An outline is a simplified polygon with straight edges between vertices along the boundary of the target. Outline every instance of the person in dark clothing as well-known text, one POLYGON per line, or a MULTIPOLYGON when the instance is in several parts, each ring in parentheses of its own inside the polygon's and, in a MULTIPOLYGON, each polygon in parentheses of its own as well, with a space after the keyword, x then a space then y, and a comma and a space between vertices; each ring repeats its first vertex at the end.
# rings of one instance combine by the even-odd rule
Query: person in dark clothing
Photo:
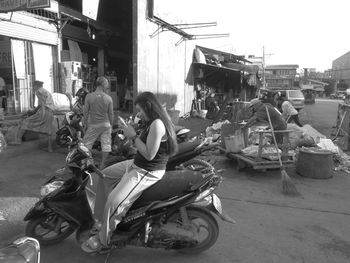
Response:
MULTIPOLYGON (((284 130, 287 128, 287 124, 280 113, 270 104, 268 103, 264 103, 257 98, 256 98, 252 100, 251 99, 249 107, 252 109, 252 115, 247 122, 243 128, 245 128, 245 129, 250 127, 254 124, 260 121, 262 121, 269 122, 268 117, 266 112, 266 108, 268 110, 273 128, 276 131, 280 130, 284 130)), ((275 135, 277 143, 280 144, 283 142, 283 135, 279 133, 276 133, 275 135)))
POLYGON ((206 99, 205 104, 206 104, 206 108, 208 111, 206 117, 208 119, 214 119, 219 111, 220 111, 220 107, 218 105, 217 101, 215 97, 215 93, 213 90, 206 99))
POLYGON ((262 101, 264 103, 268 103, 272 105, 273 107, 277 107, 277 98, 275 97, 278 97, 278 93, 267 93, 264 97, 262 101))
POLYGON ((144 92, 137 97, 135 101, 135 106, 146 123, 145 127, 138 137, 133 127, 127 124, 122 123, 123 127, 124 135, 132 141, 137 149, 137 152, 133 160, 124 161, 111 166, 104 170, 105 173, 112 174, 107 171, 113 171, 116 178, 109 178, 110 181, 100 181, 97 189, 95 205, 95 211, 96 225, 95 223, 96 234, 83 243, 81 247, 84 251, 90 253, 97 252, 109 246, 111 235, 123 218, 127 211, 142 193, 145 190, 160 180, 161 180, 165 172, 168 157, 176 153, 177 147, 176 136, 173 125, 168 115, 154 94, 150 92, 144 92), (111 192, 106 194, 105 186, 111 192), (122 175, 120 182, 116 184, 122 175))

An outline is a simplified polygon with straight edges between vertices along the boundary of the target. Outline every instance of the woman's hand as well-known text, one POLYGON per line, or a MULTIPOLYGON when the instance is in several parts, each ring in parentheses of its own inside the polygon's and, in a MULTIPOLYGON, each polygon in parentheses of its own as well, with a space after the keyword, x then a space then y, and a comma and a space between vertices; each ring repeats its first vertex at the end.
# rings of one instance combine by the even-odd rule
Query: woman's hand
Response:
POLYGON ((122 127, 122 129, 124 134, 127 138, 131 138, 135 136, 136 135, 136 131, 135 130, 131 125, 129 125, 122 127))

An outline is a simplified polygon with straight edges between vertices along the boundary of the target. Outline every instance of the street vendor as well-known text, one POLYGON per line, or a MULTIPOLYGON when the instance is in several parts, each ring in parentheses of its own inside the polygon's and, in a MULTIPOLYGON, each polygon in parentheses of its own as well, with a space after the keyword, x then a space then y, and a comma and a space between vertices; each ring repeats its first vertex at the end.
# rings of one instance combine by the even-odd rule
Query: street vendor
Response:
MULTIPOLYGON (((263 103, 260 99, 256 98, 252 100, 251 100, 249 104, 249 109, 251 109, 252 113, 252 115, 247 122, 243 128, 244 129, 246 129, 254 125, 255 123, 264 121, 265 122, 269 122, 268 117, 266 112, 266 108, 268 110, 273 128, 276 131, 280 130, 284 130, 287 128, 287 124, 280 113, 270 104, 268 103, 263 103)), ((283 141, 283 135, 279 133, 276 133, 275 137, 278 144, 281 144, 283 141)))
POLYGON ((26 130, 46 134, 48 137, 48 151, 52 152, 51 138, 53 119, 53 115, 54 103, 53 99, 52 94, 43 87, 43 82, 36 80, 33 84, 33 90, 38 99, 38 105, 35 109, 28 112, 28 117, 24 119, 21 125, 17 135, 17 140, 12 144, 21 144, 22 138, 26 130))

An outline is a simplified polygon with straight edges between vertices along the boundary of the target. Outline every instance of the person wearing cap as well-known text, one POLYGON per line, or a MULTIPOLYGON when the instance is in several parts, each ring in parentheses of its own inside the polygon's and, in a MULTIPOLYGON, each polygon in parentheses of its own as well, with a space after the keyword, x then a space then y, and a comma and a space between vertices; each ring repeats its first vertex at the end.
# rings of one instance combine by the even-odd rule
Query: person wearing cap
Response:
MULTIPOLYGON (((244 129, 246 129, 258 122, 269 122, 268 115, 267 117, 266 107, 268 111, 270 116, 272 125, 274 130, 284 130, 287 128, 287 124, 280 113, 270 104, 268 103, 264 103, 257 98, 250 100, 249 107, 252 111, 252 115, 247 122, 243 128, 244 129)), ((278 133, 275 134, 277 143, 281 144, 283 141, 283 135, 278 133)))
POLYGON ((96 140, 100 137, 102 152, 102 158, 99 169, 105 168, 105 164, 108 156, 111 151, 111 134, 113 123, 113 102, 111 97, 107 93, 109 87, 109 83, 107 78, 103 76, 97 77, 96 83, 97 87, 95 91, 86 95, 83 110, 83 124, 87 129, 83 139, 83 143, 91 150, 96 140))
POLYGON ((52 152, 51 136, 53 128, 53 122, 54 118, 53 114, 54 106, 54 102, 51 93, 47 90, 43 88, 43 82, 36 80, 33 84, 33 90, 38 99, 38 105, 35 109, 28 112, 28 118, 24 119, 21 125, 17 135, 17 139, 13 144, 20 144, 25 131, 31 131, 46 134, 48 137, 48 151, 52 152))

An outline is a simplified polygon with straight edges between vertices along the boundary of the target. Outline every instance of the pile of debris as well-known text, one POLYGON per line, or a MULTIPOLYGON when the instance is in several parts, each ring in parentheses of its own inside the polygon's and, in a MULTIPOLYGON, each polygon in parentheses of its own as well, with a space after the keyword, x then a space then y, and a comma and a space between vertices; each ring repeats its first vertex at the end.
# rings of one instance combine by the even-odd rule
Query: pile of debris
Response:
MULTIPOLYGON (((287 130, 292 130, 289 134, 288 154, 293 156, 295 162, 297 161, 299 149, 314 149, 318 151, 325 151, 333 153, 334 169, 337 171, 344 171, 350 174, 350 156, 345 153, 330 139, 326 138, 326 136, 320 133, 309 124, 300 127, 291 123, 287 125, 287 130)), ((260 138, 259 132, 268 129, 268 125, 260 125, 254 126, 248 129, 248 135, 245 143, 242 129, 237 129, 237 125, 232 124, 229 120, 215 123, 212 125, 206 128, 205 136, 209 142, 220 142, 221 146, 230 152, 239 152, 249 156, 257 156, 258 154, 260 138), (226 144, 231 143, 235 145, 234 147, 226 144)), ((276 160, 276 149, 274 146, 271 133, 263 133, 262 143, 263 145, 262 152, 265 157, 270 156, 269 160, 276 160)))

